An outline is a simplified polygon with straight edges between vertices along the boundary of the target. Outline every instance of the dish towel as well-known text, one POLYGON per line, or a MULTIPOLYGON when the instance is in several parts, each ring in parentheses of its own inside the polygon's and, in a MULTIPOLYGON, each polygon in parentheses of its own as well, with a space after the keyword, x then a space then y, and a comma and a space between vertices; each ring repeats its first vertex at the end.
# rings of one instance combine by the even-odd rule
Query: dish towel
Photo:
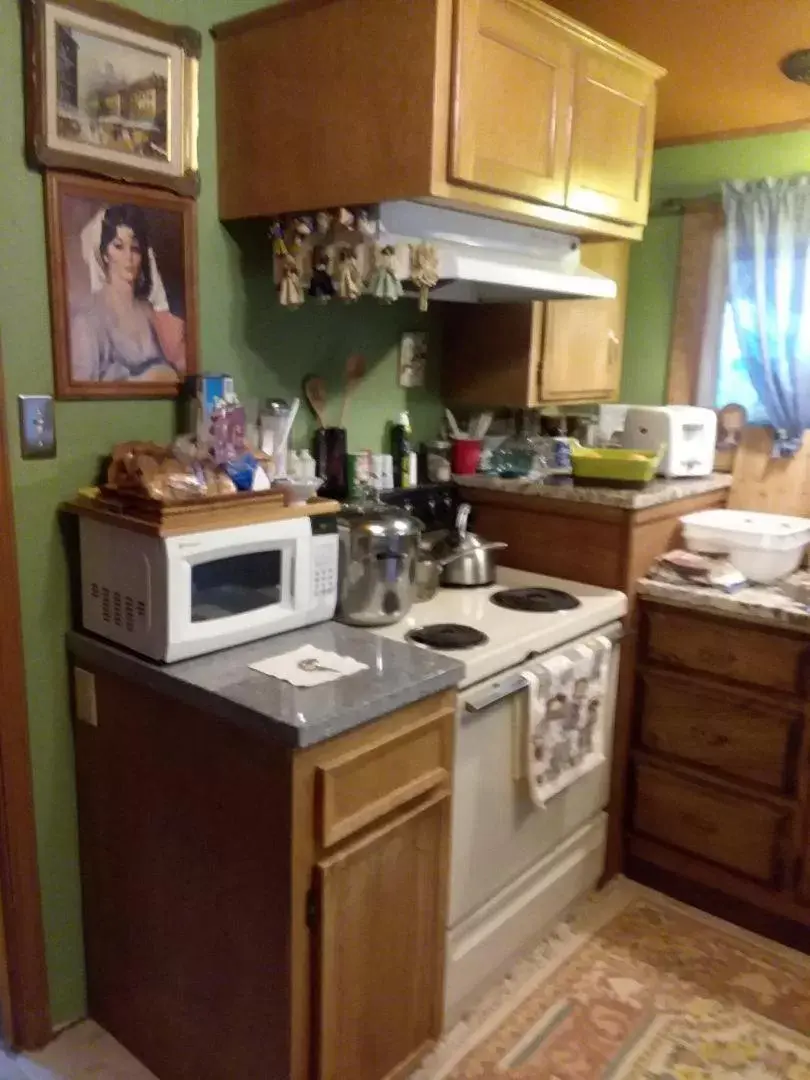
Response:
POLYGON ((263 674, 286 681, 297 687, 311 687, 318 686, 367 669, 368 665, 351 658, 316 648, 310 645, 306 645, 294 651, 250 664, 250 668, 263 674))
POLYGON ((538 808, 545 808, 546 802, 604 761, 605 723, 605 700, 608 688, 612 643, 606 636, 597 635, 585 644, 573 646, 564 653, 553 656, 522 672, 528 686, 528 715, 526 748, 526 773, 531 799, 538 808))

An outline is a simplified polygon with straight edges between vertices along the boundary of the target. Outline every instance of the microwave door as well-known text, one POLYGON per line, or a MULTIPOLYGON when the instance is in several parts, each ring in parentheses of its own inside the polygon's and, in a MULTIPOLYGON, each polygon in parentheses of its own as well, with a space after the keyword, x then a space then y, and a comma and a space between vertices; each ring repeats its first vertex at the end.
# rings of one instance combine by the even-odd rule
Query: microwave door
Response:
POLYGON ((290 577, 284 564, 291 559, 290 552, 280 548, 225 556, 191 565, 190 620, 192 624, 224 619, 234 616, 245 616, 252 612, 284 604, 285 599, 289 607, 289 596, 285 596, 285 582, 289 583, 290 577))
POLYGON ((170 656, 194 655, 203 644, 215 648, 223 648, 290 628, 295 624, 300 598, 293 572, 300 573, 296 564, 307 560, 298 558, 302 541, 300 537, 290 536, 283 539, 258 538, 219 549, 202 547, 193 551, 182 551, 182 557, 173 563, 171 574, 172 583, 170 656))

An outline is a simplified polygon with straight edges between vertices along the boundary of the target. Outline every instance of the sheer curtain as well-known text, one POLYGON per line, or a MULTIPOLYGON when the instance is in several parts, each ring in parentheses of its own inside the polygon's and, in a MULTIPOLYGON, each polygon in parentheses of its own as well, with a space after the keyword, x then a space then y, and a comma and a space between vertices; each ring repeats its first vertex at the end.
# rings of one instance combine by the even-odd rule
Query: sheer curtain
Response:
POLYGON ((779 456, 792 456, 801 444, 803 430, 810 427, 810 175, 783 180, 764 180, 750 183, 732 182, 724 186, 728 264, 728 298, 741 360, 770 423, 778 430, 773 452, 779 456))

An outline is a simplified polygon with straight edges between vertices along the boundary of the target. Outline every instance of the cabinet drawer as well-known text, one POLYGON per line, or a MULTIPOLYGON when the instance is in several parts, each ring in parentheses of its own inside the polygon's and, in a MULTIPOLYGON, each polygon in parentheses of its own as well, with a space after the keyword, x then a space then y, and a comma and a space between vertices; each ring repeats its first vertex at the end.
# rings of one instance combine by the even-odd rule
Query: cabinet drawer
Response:
POLYGON ((788 812, 691 783, 657 768, 640 764, 636 768, 636 797, 633 815, 633 830, 773 886, 780 886, 785 855, 783 848, 792 815, 788 812))
POLYGON ((324 848, 333 845, 416 797, 442 785, 450 786, 452 724, 445 712, 419 720, 387 737, 371 738, 360 747, 316 766, 316 779, 319 802, 320 838, 324 848))
POLYGON ((781 791, 795 791, 798 740, 801 732, 802 718, 801 711, 768 707, 761 697, 694 679, 674 677, 652 669, 643 675, 640 742, 647 749, 676 756, 688 762, 781 791))
POLYGON ((721 677, 791 693, 804 693, 803 659, 810 656, 810 641, 723 622, 697 619, 672 609, 664 611, 647 609, 648 629, 647 656, 654 661, 686 667, 721 677))

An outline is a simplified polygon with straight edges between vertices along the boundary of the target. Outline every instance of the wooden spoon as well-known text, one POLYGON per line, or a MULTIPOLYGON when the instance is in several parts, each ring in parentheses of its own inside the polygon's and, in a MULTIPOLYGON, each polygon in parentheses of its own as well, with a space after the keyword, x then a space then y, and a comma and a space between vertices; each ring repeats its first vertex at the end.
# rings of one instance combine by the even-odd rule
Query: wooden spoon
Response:
POLYGON ((325 415, 327 404, 327 390, 325 380, 317 376, 307 376, 303 382, 304 395, 318 422, 320 428, 326 428, 325 415))
POLYGON ((346 383, 340 417, 340 427, 345 427, 345 420, 351 396, 362 380, 366 372, 366 361, 364 356, 357 354, 349 356, 346 365, 346 383))

